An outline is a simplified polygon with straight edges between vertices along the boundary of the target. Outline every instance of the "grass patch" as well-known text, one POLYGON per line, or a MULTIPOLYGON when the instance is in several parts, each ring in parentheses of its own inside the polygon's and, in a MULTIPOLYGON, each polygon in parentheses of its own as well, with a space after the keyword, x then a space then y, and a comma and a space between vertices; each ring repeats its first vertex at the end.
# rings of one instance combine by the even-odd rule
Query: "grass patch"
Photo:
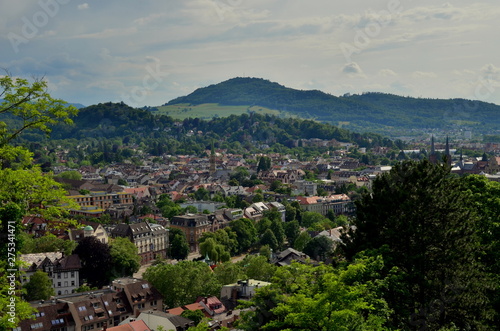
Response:
POLYGON ((286 111, 282 111, 259 106, 226 106, 213 103, 208 103, 206 104, 195 105, 185 104, 179 104, 163 106, 158 107, 158 111, 153 113, 160 115, 165 115, 170 116, 173 118, 182 120, 186 118, 198 118, 208 120, 217 117, 227 117, 231 115, 239 115, 252 113, 268 114, 280 117, 298 117, 286 111))

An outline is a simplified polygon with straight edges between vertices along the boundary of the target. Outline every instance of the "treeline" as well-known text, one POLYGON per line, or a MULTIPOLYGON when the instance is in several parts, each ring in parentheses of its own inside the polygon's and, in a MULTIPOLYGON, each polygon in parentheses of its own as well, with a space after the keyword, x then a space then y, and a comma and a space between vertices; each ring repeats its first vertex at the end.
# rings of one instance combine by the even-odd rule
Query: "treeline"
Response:
POLYGON ((188 118, 182 121, 177 121, 167 116, 156 116, 148 111, 132 108, 122 103, 104 103, 82 109, 74 119, 74 126, 58 125, 53 127, 50 137, 34 132, 26 132, 18 142, 30 148, 39 163, 56 162, 56 152, 59 147, 68 150, 67 156, 73 163, 80 163, 85 160, 89 164, 120 162, 133 156, 139 150, 154 156, 184 154, 203 156, 210 149, 213 141, 216 149, 225 149, 229 152, 241 154, 262 152, 262 145, 267 145, 270 152, 288 153, 305 158, 319 155, 333 149, 333 147, 303 147, 301 140, 314 138, 326 140, 336 140, 340 142, 349 142, 368 148, 379 146, 396 147, 395 142, 378 134, 356 133, 331 125, 309 120, 290 118, 280 118, 270 115, 252 114, 233 115, 223 118, 217 118, 207 121, 196 118, 188 118))

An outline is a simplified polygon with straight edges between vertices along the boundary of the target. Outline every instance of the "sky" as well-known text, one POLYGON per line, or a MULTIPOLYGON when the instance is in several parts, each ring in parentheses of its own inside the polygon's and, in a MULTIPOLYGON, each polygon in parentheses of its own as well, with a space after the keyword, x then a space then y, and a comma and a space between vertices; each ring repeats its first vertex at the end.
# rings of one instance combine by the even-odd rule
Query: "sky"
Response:
POLYGON ((186 95, 198 88, 221 82, 234 77, 259 77, 293 88, 304 90, 316 89, 333 95, 354 94, 372 91, 427 98, 466 98, 500 104, 500 30, 497 23, 500 18, 500 4, 497 0, 440 2, 424 0, 359 0, 351 1, 329 0, 119 0, 0 0, 0 66, 16 77, 42 77, 48 82, 50 95, 71 102, 89 105, 105 102, 124 102, 135 107, 162 105, 174 98, 186 95))

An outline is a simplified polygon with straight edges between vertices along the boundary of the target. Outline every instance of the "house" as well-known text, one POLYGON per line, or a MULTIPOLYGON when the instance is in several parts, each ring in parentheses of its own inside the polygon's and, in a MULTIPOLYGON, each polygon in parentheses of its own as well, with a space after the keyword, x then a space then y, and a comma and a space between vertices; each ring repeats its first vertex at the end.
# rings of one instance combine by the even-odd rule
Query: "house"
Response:
POLYGON ((70 311, 68 303, 64 302, 56 302, 55 300, 44 302, 44 300, 31 305, 38 311, 32 315, 32 319, 27 319, 20 321, 19 326, 11 330, 17 331, 32 330, 60 330, 75 331, 75 322, 73 316, 70 311))
POLYGON ((305 211, 310 211, 319 213, 326 217, 328 211, 332 210, 336 215, 345 214, 352 214, 354 210, 353 209, 353 204, 350 198, 345 194, 336 194, 325 197, 320 197, 316 196, 310 197, 304 197, 300 196, 296 198, 301 206, 305 211))
POLYGON ((287 248, 287 249, 277 254, 271 259, 271 263, 280 266, 290 265, 293 261, 296 261, 302 263, 308 263, 309 256, 306 254, 302 252, 296 250, 292 248, 287 248))
POLYGON ((211 317, 221 314, 225 312, 226 312, 226 308, 222 302, 217 298, 217 297, 214 296, 210 297, 200 297, 195 301, 198 303, 202 306, 206 313, 207 314, 211 317))
POLYGON ((146 264, 157 258, 166 258, 168 246, 168 231, 161 225, 144 222, 133 224, 124 224, 124 223, 116 225, 111 231, 111 235, 113 238, 120 237, 128 238, 131 242, 135 244, 138 250, 138 253, 141 258, 141 264, 146 264))
POLYGON ((29 282, 30 277, 38 270, 45 272, 52 279, 54 291, 58 295, 69 294, 74 292, 74 290, 80 286, 80 279, 79 274, 81 267, 81 262, 79 257, 75 254, 68 256, 63 256, 63 254, 59 252, 48 252, 44 253, 24 254, 20 255, 20 260, 27 263, 29 266, 25 269, 25 273, 21 280, 22 285, 29 282))
POLYGON ((231 309, 235 308, 238 304, 237 300, 244 299, 250 299, 255 295, 255 291, 260 288, 270 285, 272 283, 251 279, 245 280, 240 280, 236 283, 232 284, 224 285, 221 290, 220 301, 224 304, 227 309, 231 309))
MULTIPOLYGON (((117 326, 109 328, 104 327, 102 330, 115 331, 152 331, 156 329, 150 329, 148 325, 142 320, 134 320, 127 323, 117 326)), ((165 329, 168 330, 170 329, 165 329)))
POLYGON ((208 219, 207 215, 200 215, 188 214, 180 216, 175 216, 171 219, 170 226, 172 228, 176 228, 182 230, 186 236, 191 252, 197 252, 199 249, 199 245, 198 241, 204 232, 210 232, 212 227, 212 222, 208 219))
POLYGON ((107 232, 101 224, 93 222, 87 221, 82 221, 82 224, 86 225, 85 227, 78 229, 69 229, 68 233, 69 239, 73 241, 80 242, 84 238, 92 236, 94 237, 102 243, 108 244, 109 240, 107 232))
MULTIPOLYGON (((190 327, 195 326, 194 322, 188 319, 181 316, 167 313, 157 310, 152 310, 141 312, 135 319, 135 321, 141 321, 145 323, 151 330, 158 330, 158 326, 163 326, 164 330, 187 331, 190 327)), ((133 329, 142 331, 144 329, 133 329)))
POLYGON ((127 277, 129 278, 123 278, 117 279, 112 282, 112 289, 120 293, 124 293, 131 307, 134 316, 138 316, 142 312, 152 310, 161 310, 163 306, 163 301, 160 293, 145 280, 127 277))

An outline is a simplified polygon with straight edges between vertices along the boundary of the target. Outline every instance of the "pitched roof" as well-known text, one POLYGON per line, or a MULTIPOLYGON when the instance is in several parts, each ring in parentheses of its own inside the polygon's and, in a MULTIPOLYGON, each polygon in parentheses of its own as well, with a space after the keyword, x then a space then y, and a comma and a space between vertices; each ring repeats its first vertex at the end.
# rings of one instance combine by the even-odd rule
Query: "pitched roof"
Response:
POLYGON ((145 322, 141 320, 137 320, 132 322, 114 327, 109 328, 106 330, 113 331, 151 331, 151 329, 147 326, 145 322))

